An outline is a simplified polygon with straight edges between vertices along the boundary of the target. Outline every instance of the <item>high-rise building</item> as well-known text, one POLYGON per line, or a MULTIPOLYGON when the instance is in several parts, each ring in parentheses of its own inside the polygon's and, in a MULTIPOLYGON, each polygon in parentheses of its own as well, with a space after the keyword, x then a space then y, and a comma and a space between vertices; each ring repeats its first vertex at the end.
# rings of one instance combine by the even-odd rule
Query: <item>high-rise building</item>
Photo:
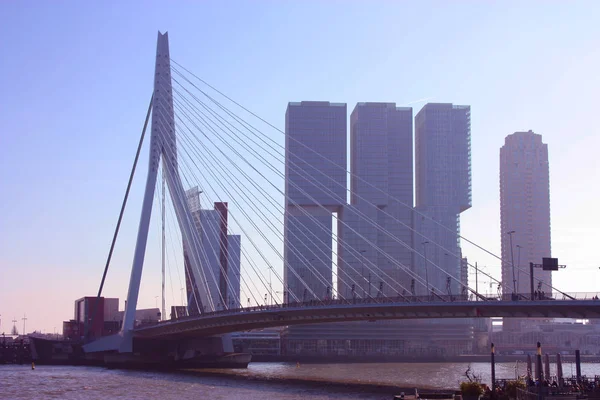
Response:
POLYGON ((462 257, 461 260, 461 277, 460 281, 465 287, 469 285, 468 278, 468 260, 466 257, 462 257))
MULTIPOLYGON (((551 257, 551 245, 548 146, 542 142, 542 136, 529 130, 528 132, 517 132, 506 137, 504 146, 500 149, 500 194, 502 265, 502 280, 507 291, 525 294, 530 294, 530 280, 528 275, 520 270, 528 271, 529 262, 538 264, 542 262, 542 257, 551 257)), ((548 293, 552 291, 548 286, 552 285, 551 272, 534 269, 534 290, 541 290, 548 293)))
POLYGON ((195 226, 199 234, 201 253, 199 257, 203 271, 202 277, 206 280, 203 285, 198 285, 192 272, 187 253, 184 246, 184 260, 186 282, 188 311, 189 315, 197 315, 200 310, 209 310, 209 303, 213 305, 216 310, 239 306, 240 288, 239 282, 240 258, 240 236, 227 234, 228 229, 227 220, 228 210, 226 202, 214 202, 214 210, 201 209, 198 187, 186 190, 186 196, 195 226))
POLYGON ((346 202, 346 159, 346 135, 347 121, 346 104, 337 103, 304 101, 299 103, 289 103, 286 111, 285 178, 284 257, 284 301, 289 302, 324 298, 332 291, 332 255, 333 213, 337 213, 346 202))
POLYGON ((350 153, 351 190, 350 205, 344 207, 341 217, 342 224, 338 233, 343 242, 338 245, 338 261, 339 269, 338 292, 345 297, 351 297, 354 283, 356 297, 366 297, 380 294, 390 296, 410 291, 410 270, 412 258, 412 250, 413 163, 412 140, 412 108, 396 107, 395 103, 358 103, 351 114, 350 153))
MULTIPOLYGON (((290 103, 286 115, 286 191, 284 280, 289 292, 288 301, 305 300, 326 295, 328 282, 314 275, 331 278, 332 213, 338 212, 337 238, 338 296, 346 298, 383 295, 392 296, 410 291, 409 275, 401 266, 411 267, 414 236, 412 232, 413 178, 412 109, 396 107, 394 103, 358 103, 351 116, 351 184, 350 205, 346 199, 346 106, 323 102, 290 103), (312 268, 306 269, 307 260, 312 268), (304 282, 310 290, 304 290, 304 282)), ((434 321, 412 320, 410 324, 399 321, 354 322, 285 327, 282 333, 282 350, 285 354, 344 355, 350 357, 378 357, 382 354, 408 356, 464 354, 472 350, 473 328, 470 322, 449 320, 434 321)), ((447 208, 453 210, 455 233, 458 228, 455 219, 464 206, 458 199, 457 206, 447 208)), ((455 273, 460 278, 460 260, 456 261, 455 273)), ((467 129, 466 143, 468 152, 469 129, 467 129)))
POLYGON ((229 289, 227 303, 230 308, 240 308, 242 304, 241 301, 240 273, 241 273, 240 267, 241 263, 241 235, 228 235, 227 238, 228 274, 230 286, 229 289))
MULTIPOLYGON (((415 228, 419 233, 415 235, 415 247, 421 251, 424 257, 416 256, 414 265, 420 276, 426 280, 425 285, 439 293, 447 294, 448 290, 455 294, 463 293, 463 289, 459 283, 461 279, 460 214, 471 206, 470 110, 470 106, 436 103, 428 103, 420 110, 415 119, 416 196, 416 207, 421 215, 415 215, 415 228)), ((425 287, 421 284, 420 293, 425 294, 425 287)))

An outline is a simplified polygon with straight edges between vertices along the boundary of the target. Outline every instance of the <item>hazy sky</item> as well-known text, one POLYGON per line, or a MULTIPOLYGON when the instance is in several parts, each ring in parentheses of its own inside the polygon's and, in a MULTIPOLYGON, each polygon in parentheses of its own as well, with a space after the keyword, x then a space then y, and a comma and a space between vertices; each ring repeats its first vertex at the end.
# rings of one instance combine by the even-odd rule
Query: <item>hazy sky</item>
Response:
MULTIPOLYGON (((348 103, 349 112, 358 101, 388 101, 403 105, 422 99, 472 105, 472 141, 473 207, 462 215, 462 234, 498 254, 500 249, 498 156, 506 135, 531 128, 549 144, 553 255, 569 267, 555 275, 555 284, 565 291, 600 291, 600 263, 596 262, 599 219, 598 197, 600 129, 596 122, 600 76, 600 3, 596 1, 453 1, 301 1, 160 2, 142 1, 115 2, 45 1, 0 2, 0 233, 0 331, 10 331, 10 320, 28 315, 27 330, 60 331, 61 321, 72 318, 74 299, 96 293, 151 92, 157 31, 169 30, 172 57, 282 129, 287 101, 324 100, 348 103)), ((104 294, 125 299, 147 163, 145 153, 134 189, 104 294)), ((152 307, 159 292, 159 262, 152 256, 145 270, 139 307, 152 307)), ((462 249, 471 262, 478 261, 499 277, 499 262, 467 246, 462 249)), ((148 241, 153 253, 159 244, 153 237, 148 241)), ((423 103, 414 103, 415 115, 423 103)))

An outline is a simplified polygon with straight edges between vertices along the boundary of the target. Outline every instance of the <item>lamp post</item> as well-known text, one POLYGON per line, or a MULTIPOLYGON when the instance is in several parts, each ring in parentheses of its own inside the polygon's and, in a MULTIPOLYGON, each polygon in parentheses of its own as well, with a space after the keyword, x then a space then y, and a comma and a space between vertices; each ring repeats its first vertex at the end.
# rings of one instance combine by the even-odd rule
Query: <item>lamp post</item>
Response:
MULTIPOLYGON (((282 304, 286 304, 285 297, 286 292, 284 291, 275 291, 275 294, 281 294, 282 296, 282 304)), ((277 305, 277 300, 275 302, 277 305)))
POLYGON ((505 234, 509 235, 510 246, 511 256, 512 271, 513 279, 513 300, 515 299, 516 293, 516 283, 515 270, 514 257, 512 241, 512 235, 516 232, 513 230, 510 231, 505 234))
POLYGON ((364 273, 365 255, 363 254, 367 251, 365 250, 360 250, 361 258, 362 258, 361 271, 361 287, 363 291, 363 295, 362 298, 365 298, 366 294, 366 291, 364 287, 365 281, 366 281, 364 273))
POLYGON ((423 246, 423 251, 425 262, 425 268, 426 288, 426 295, 430 294, 429 293, 428 271, 428 262, 426 252, 426 245, 430 243, 427 241, 421 243, 423 246))
POLYGON ((493 400, 496 396, 495 395, 495 348, 494 343, 491 343, 491 397, 493 400))
POLYGON ((536 360, 537 370, 538 390, 538 400, 542 400, 543 398, 542 385, 543 387, 542 365, 542 354, 541 343, 537 341, 537 351, 536 360))
POLYGON ((520 274, 521 276, 520 267, 520 256, 522 245, 521 247, 518 243, 516 246, 518 250, 517 263, 517 269, 519 269, 518 273, 517 274, 517 287, 519 286, 520 282, 520 274))
POLYGON ((272 286, 271 272, 273 268, 273 266, 270 266, 268 267, 269 271, 269 291, 270 301, 269 305, 272 305, 273 301, 272 286))

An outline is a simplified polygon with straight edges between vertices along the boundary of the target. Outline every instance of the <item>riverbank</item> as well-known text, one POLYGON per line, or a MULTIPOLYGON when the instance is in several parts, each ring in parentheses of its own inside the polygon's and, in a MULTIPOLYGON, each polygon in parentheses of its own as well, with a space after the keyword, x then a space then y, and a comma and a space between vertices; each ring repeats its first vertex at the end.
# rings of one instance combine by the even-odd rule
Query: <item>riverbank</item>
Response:
MULTIPOLYGON (((293 363, 297 362, 314 364, 345 363, 441 363, 448 362, 455 363, 490 362, 490 355, 433 356, 417 356, 413 357, 407 356, 386 355, 366 356, 332 356, 310 355, 252 355, 252 362, 260 362, 273 363, 284 362, 293 363)), ((522 355, 495 355, 496 362, 527 362, 527 354, 522 355)), ((595 356, 581 355, 581 361, 585 363, 600 363, 600 356, 595 356)), ((562 361, 568 363, 575 362, 575 355, 561 355, 562 361)), ((556 355, 550 354, 551 358, 556 355)))
POLYGON ((241 382, 256 382, 265 383, 282 386, 287 386, 291 385, 309 389, 317 389, 336 392, 337 393, 367 394, 378 395, 384 394, 392 396, 403 392, 407 395, 414 395, 416 388, 420 394, 425 392, 437 395, 448 394, 453 394, 456 388, 441 389, 432 387, 424 383, 416 387, 413 386, 384 384, 376 382, 371 383, 361 382, 352 379, 340 380, 332 380, 328 378, 273 376, 247 375, 236 374, 234 370, 211 371, 203 370, 182 370, 172 373, 181 374, 203 378, 218 378, 241 382))

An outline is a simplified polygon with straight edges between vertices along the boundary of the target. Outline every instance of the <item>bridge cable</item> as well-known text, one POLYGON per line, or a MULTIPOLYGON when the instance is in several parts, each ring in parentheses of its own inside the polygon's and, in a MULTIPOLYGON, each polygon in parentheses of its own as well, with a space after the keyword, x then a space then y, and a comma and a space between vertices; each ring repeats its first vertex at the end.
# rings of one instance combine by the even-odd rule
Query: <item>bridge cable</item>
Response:
MULTIPOLYGON (((246 193, 251 193, 251 191, 242 183, 243 188, 241 190, 238 184, 234 182, 234 186, 231 187, 236 187, 240 190, 235 190, 240 196, 238 197, 244 198, 244 197, 250 200, 250 202, 247 202, 248 205, 253 204, 249 196, 245 195, 246 193), (241 195, 242 192, 244 195, 241 195)), ((276 234, 278 233, 276 228, 272 222, 261 212, 261 220, 266 224, 272 227, 271 230, 276 234)), ((220 170, 223 170, 224 168, 218 161, 212 153, 213 152, 209 152, 215 163, 220 166, 220 170)), ((227 182, 231 184, 231 181, 227 178, 228 174, 220 174, 220 176, 224 177, 227 182)), ((317 271, 316 271, 318 275, 320 275, 321 282, 328 283, 322 275, 317 271)), ((276 271, 273 271, 282 284, 284 283, 276 271)), ((277 216, 271 211, 267 208, 272 217, 277 218, 277 216)), ((254 185, 257 190, 261 191, 260 186, 254 185)), ((220 181, 217 176, 213 174, 217 181, 220 181)), ((193 146, 193 142, 190 141, 189 137, 186 136, 187 138, 193 146)), ((238 166, 234 164, 235 167, 239 170, 238 166)), ((223 185, 219 184, 225 191, 223 185)), ((313 251, 313 254, 316 258, 316 253, 315 255, 313 251)), ((230 176, 235 177, 235 174, 230 176)), ((204 161, 207 163, 209 161, 204 161)), ((256 208, 259 210, 261 208, 256 208)), ((244 209, 241 206, 239 207, 244 209)), ((244 172, 240 170, 240 172, 244 172)))
MULTIPOLYGON (((253 184, 258 191, 269 200, 267 196, 265 194, 263 189, 259 186, 254 183, 253 184)), ((228 159, 239 171, 240 172, 245 175, 244 171, 239 168, 230 158, 225 155, 228 159)), ((242 184, 246 190, 242 192, 244 193, 251 192, 245 187, 246 186, 242 184)), ((204 121, 205 126, 210 126, 204 121)), ((313 218, 315 217, 309 214, 308 216, 313 218)), ((218 135, 218 134, 215 130, 214 133, 218 135)), ((375 271, 377 277, 382 278, 378 276, 376 272, 375 271)), ((206 116, 206 114, 202 113, 202 114, 206 116)), ((214 124, 214 122, 212 119, 211 120, 214 124)), ((313 255, 317 256, 315 255, 313 251, 313 255)), ((273 204, 272 202, 271 200, 271 204, 273 204)), ((273 215, 271 211, 271 215, 273 215)), ((206 117, 209 118, 210 120, 210 117, 206 117)), ((237 154, 240 156, 242 155, 237 154)), ((276 208, 278 207, 276 206, 275 206, 276 208)), ((323 243, 322 240, 321 243, 323 243)), ((356 280, 355 283, 357 283, 356 280)), ((223 141, 222 138, 221 140, 223 141)), ((199 117, 198 115, 197 117, 199 117)), ((373 270, 372 272, 374 272, 373 270)), ((317 272, 318 274, 318 271, 317 272)), ((322 278, 322 275, 321 276, 322 278)), ((343 279, 342 280, 343 282, 343 279)))
MULTIPOLYGON (((253 154, 256 158, 264 164, 268 164, 269 167, 276 173, 282 174, 274 168, 273 165, 267 162, 265 162, 265 160, 259 156, 256 156, 256 154, 253 154)), ((213 114, 214 116, 214 112, 213 111, 209 109, 208 111, 212 113, 210 114, 213 114)), ((233 139, 239 144, 241 144, 239 141, 240 140, 233 139)), ((211 119, 210 119, 211 118, 207 116, 207 119, 208 117, 213 123, 215 122, 211 119)), ((205 114, 201 111, 200 111, 205 117, 207 115, 205 114)), ((228 128, 226 129, 233 133, 231 130, 231 129, 228 128)), ((314 220, 314 216, 310 215, 309 215, 308 216, 313 218, 314 220)), ((221 141, 223 141, 227 146, 227 143, 221 139, 221 141)), ((247 148, 246 151, 250 152, 247 148)), ((349 247, 350 251, 351 250, 353 249, 349 247)), ((270 182, 268 182, 272 185, 274 185, 270 182)), ((374 272, 376 271, 370 270, 373 272, 374 272)), ((208 126, 206 123, 204 124, 208 126)), ((217 132, 214 133, 219 134, 217 132)), ((232 137, 230 135, 227 136, 232 137)), ((303 190, 301 188, 298 189, 303 190)), ((376 276, 378 276, 377 273, 376 274, 376 276)), ((241 171, 242 173, 244 172, 242 171, 241 171)), ((301 207, 300 209, 302 210, 301 207)), ((199 117, 198 115, 197 117, 199 117)), ((372 284, 371 286, 373 286, 372 284)), ((176 89, 175 88, 175 90, 176 90, 176 89)), ((185 101, 185 98, 184 99, 185 101)), ((186 99, 186 101, 187 101, 187 100, 186 99)), ((188 104, 189 104, 189 103, 188 102, 188 104)), ((201 118, 201 117, 200 116, 200 118, 201 118)), ((220 117, 219 116, 219 118, 220 118, 220 117)), ((222 123, 222 122, 221 121, 221 123, 222 123)), ((221 127, 221 129, 222 129, 222 128, 221 127)), ((236 130, 237 130, 237 129, 236 128, 236 130)), ((239 131, 239 130, 238 129, 238 131, 239 131)), ((238 138, 239 138, 239 137, 238 136, 238 138)), ((210 139, 209 138, 209 140, 210 140, 210 139)), ((243 146, 244 145, 242 145, 242 146, 243 146)), ((239 155, 239 154, 238 153, 238 155, 239 155)), ((241 155, 240 156, 241 158, 241 155)), ((230 161, 231 163, 231 160, 230 161)), ((247 163, 247 160, 246 161, 247 163)), ((238 168, 239 168, 239 167, 238 166, 238 168)), ((264 177, 264 176, 263 175, 263 177, 264 177)), ((256 185, 255 184, 255 186, 256 186, 256 185)), ((322 227, 321 226, 321 228, 322 228, 322 227)), ((383 253, 383 252, 382 251, 382 253, 383 253)), ((383 271, 382 270, 382 272, 383 272, 383 271)), ((388 275, 388 277, 389 277, 389 276, 388 275)), ((380 276, 380 278, 381 278, 381 277, 380 276)), ((390 278, 391 278, 391 277, 390 276, 390 278)), ((365 277, 365 279, 366 279, 366 278, 365 277)), ((393 279, 393 278, 392 277, 392 279, 393 279)), ((401 286, 401 285, 400 284, 400 286, 401 286)), ((406 289, 406 288, 405 287, 405 289, 406 289)), ((399 292, 398 291, 398 293, 399 293, 399 292)))
POLYGON ((98 311, 100 299, 105 281, 119 231, 130 190, 141 150, 151 112, 153 100, 153 96, 151 96, 146 117, 145 120, 133 163, 128 182, 115 230, 111 243, 101 281, 97 295, 95 304, 90 321, 86 321, 85 335, 87 340, 89 332, 89 324, 93 324, 93 323, 98 311))
MULTIPOLYGON (((382 228, 377 224, 371 221, 371 217, 366 216, 362 218, 369 222, 379 230, 391 237, 397 242, 398 242, 409 250, 418 254, 422 256, 424 256, 417 251, 398 238, 394 236, 392 236, 389 232, 382 228)), ((463 286, 472 292, 474 292, 470 287, 469 289, 468 285, 464 284, 444 270, 432 261, 427 264, 431 264, 444 273, 456 281, 462 286, 463 286)), ((396 260, 390 260, 394 264, 400 267, 404 271, 409 273, 409 275, 413 275, 414 273, 401 263, 398 265, 398 261, 396 260)), ((401 221, 398 220, 394 217, 383 210, 379 210, 381 211, 387 215, 391 217, 413 231, 415 230, 401 221)), ((323 187, 325 191, 330 191, 331 193, 331 189, 327 188, 326 186, 319 182, 313 182, 317 185, 323 187)), ((206 108, 206 105, 201 101, 197 99, 194 95, 190 93, 193 98, 206 108)), ((264 164, 265 164, 265 162, 263 158, 257 157, 258 160, 264 164)), ((201 92, 206 96, 210 98, 210 96, 209 96, 200 89, 197 89, 201 92)), ((238 119, 240 118, 230 113, 229 114, 234 117, 233 118, 238 119)), ((354 211, 358 211, 359 216, 363 213, 359 210, 357 209, 354 211)), ((271 164, 271 168, 277 173, 281 174, 281 173, 275 170, 271 164)), ((176 78, 172 78, 181 86, 183 86, 178 82, 176 78)), ((257 143, 252 140, 245 135, 244 136, 249 139, 254 143, 256 144, 257 143)), ((328 179, 333 180, 331 177, 325 175, 328 179)), ((237 131, 243 134, 244 133, 238 130, 240 129, 235 128, 237 131)), ((350 250, 352 251, 356 251, 351 246, 350 250)), ((334 182, 338 185, 343 186, 338 182, 334 182)), ((417 281, 418 280, 422 280, 421 281, 424 279, 418 277, 417 281)), ((290 161, 290 163, 293 167, 294 163, 290 161)), ((343 223, 347 226, 348 225, 343 222, 345 221, 340 221, 343 223)), ((438 291, 443 292, 438 288, 437 287, 438 291)), ((423 286, 425 286, 426 285, 422 282, 423 286)), ((184 86, 184 90, 185 90, 189 93, 185 88, 184 86)), ((278 161, 282 162, 279 158, 278 161)), ((435 285, 430 285, 433 286, 435 289, 435 285)), ((370 259, 368 263, 371 263, 370 259)), ((263 133, 259 131, 261 134, 263 133)), ((272 149, 272 146, 268 146, 271 147, 272 149)), ((382 251, 379 252, 383 253, 382 251)), ((293 182, 292 185, 294 185, 293 182)), ((457 257, 456 254, 455 257, 457 257)))
MULTIPOLYGON (((270 265, 269 261, 267 260, 259 249, 253 241, 250 235, 246 235, 247 237, 254 246, 255 248, 259 253, 265 262, 270 265)), ((263 279, 261 277, 261 281, 266 288, 268 288, 263 279)), ((210 167, 207 167, 206 170, 210 171, 210 167)), ((194 162, 192 158, 191 160, 195 165, 195 160, 194 162)), ((238 224, 243 230, 243 227, 238 223, 238 224)), ((260 230, 257 229, 258 233, 261 233, 260 230)), ((235 217, 232 214, 232 219, 233 217, 235 221, 235 217)), ((253 221, 246 216, 251 222, 253 221)), ((178 115, 177 118, 181 118, 178 115)), ((258 275, 259 277, 260 279, 260 275, 258 275)))
MULTIPOLYGON (((173 284, 170 266, 167 246, 165 244, 165 252, 164 254, 169 276, 169 280, 171 292, 172 300, 172 304, 176 304, 174 295, 173 284)), ((155 200, 159 206, 162 211, 163 208, 163 196, 158 196, 158 191, 155 191, 155 200)), ((166 222, 168 222, 165 214, 165 218, 162 222, 161 227, 166 231, 167 229, 166 222)), ((162 320, 166 320, 166 315, 162 315, 162 320)), ((160 190, 162 195, 162 188, 158 190, 160 190)), ((166 203, 164 208, 166 210, 166 203)), ((159 240, 160 242, 160 237, 159 240)), ((166 243, 166 238, 165 241, 166 243)), ((167 313, 162 313, 165 314, 167 313)))
MULTIPOLYGON (((191 72, 180 64, 173 60, 173 62, 210 88, 236 105, 271 127, 280 132, 285 133, 259 116, 243 106, 191 72)), ((431 221, 452 233, 457 233, 445 226, 431 217, 391 196, 390 197, 395 200, 400 204, 409 207, 415 212, 423 217, 431 221)), ((290 138, 317 155, 329 163, 333 164, 340 168, 346 169, 336 163, 310 148, 303 143, 294 138, 290 138)), ((457 236, 462 239, 505 263, 500 257, 459 234, 457 236)), ((376 187, 369 182, 351 172, 350 174, 380 192, 385 193, 383 190, 376 187)), ((174 68, 173 69, 175 72, 182 76, 193 86, 214 102, 216 101, 200 89, 174 68)), ((415 232, 447 252, 444 247, 430 240, 419 232, 415 232)), ((562 291, 543 281, 543 284, 565 295, 562 291)), ((506 286, 502 282, 490 275, 487 276, 494 280, 502 286, 506 286)), ((521 272, 529 276, 528 270, 517 267, 521 272)), ((468 267, 475 268, 472 264, 468 263, 468 267)), ((459 256, 450 252, 458 260, 459 256)), ((257 129, 250 125, 254 130, 258 131, 257 129)), ((272 142, 276 143, 273 139, 269 138, 272 142)), ((419 255, 418 251, 414 250, 419 255)))
MULTIPOLYGON (((207 256, 206 251, 204 248, 204 246, 200 246, 201 250, 202 250, 205 261, 209 264, 207 256)), ((214 283, 215 281, 215 286, 218 288, 218 284, 216 282, 216 278, 212 270, 213 269, 209 269, 210 274, 211 273, 213 280, 214 283)), ((230 287, 231 289, 231 284, 229 281, 229 277, 224 275, 225 279, 230 287)), ((217 289, 221 298, 222 302, 223 300, 224 302, 223 297, 219 289, 217 289)), ((185 174, 184 177, 187 183, 188 183, 189 186, 190 184, 185 174)), ((185 161, 185 159, 180 159, 182 160, 184 165, 188 165, 187 164, 185 161)), ((221 272, 224 272, 222 266, 221 268, 221 272)), ((194 229, 196 229, 195 223, 194 225, 194 229)), ((170 149, 168 149, 171 151, 174 151, 170 149)), ((204 282, 207 283, 208 281, 204 282)), ((212 248, 212 243, 211 246, 212 248)))
MULTIPOLYGON (((197 289, 193 288, 192 293, 198 312, 202 313, 206 311, 204 308, 200 310, 200 303, 198 300, 196 290, 197 289)), ((210 301, 208 305, 214 312, 214 305, 212 297, 210 293, 210 287, 206 286, 207 299, 210 301)), ((196 225, 193 219, 189 215, 185 215, 184 218, 186 218, 192 229, 196 230, 197 235, 198 234, 196 225)), ((206 263, 209 264, 208 259, 206 251, 200 242, 198 247, 199 247, 206 263)), ((202 273, 201 278, 205 281, 200 283, 203 285, 208 285, 208 281, 205 276, 204 271, 199 271, 202 273)), ((184 267, 188 273, 190 277, 194 275, 188 270, 192 267, 190 263, 189 269, 184 260, 184 267)), ((216 287, 219 285, 216 282, 216 278, 211 268, 209 271, 215 283, 216 287)), ((181 193, 174 193, 174 195, 179 196, 187 201, 186 195, 181 193)), ((164 146, 163 149, 167 151, 173 152, 173 149, 170 148, 170 146, 164 146)), ((189 244, 189 237, 188 242, 189 251, 194 251, 189 244)), ((190 186, 188 179, 184 174, 184 178, 190 186)), ((201 261, 200 254, 198 254, 198 260, 201 261)), ((192 279, 197 285, 199 283, 192 279)), ((167 167, 167 173, 169 173, 169 169, 167 167)), ((197 239, 201 241, 201 237, 197 239)), ((202 268, 201 264, 198 268, 202 268)), ((189 300, 188 302, 188 309, 189 307, 189 300)), ((182 235, 183 238, 186 235, 182 235)), ((177 190, 177 187, 174 189, 177 190)), ((175 127, 172 128, 175 129, 175 127)))
MULTIPOLYGON (((274 172, 279 173, 279 174, 281 173, 277 171, 272 165, 273 164, 268 163, 266 164, 269 164, 272 170, 274 170, 274 172)), ((259 157, 256 158, 264 164, 266 163, 264 159, 259 157)), ((391 262, 396 264, 398 263, 394 260, 390 260, 393 261, 391 262)), ((406 266, 405 268, 405 272, 407 272, 406 266)), ((349 249, 352 250, 354 250, 350 247, 349 249)), ((370 218, 367 217, 368 221, 370 218)), ((177 89, 173 89, 176 91, 177 91, 177 89)), ((383 253, 383 251, 379 251, 382 253, 383 253)), ((303 190, 301 188, 298 189, 303 190)), ((175 77, 174 80, 176 80, 175 77)), ((231 131, 232 130, 228 129, 229 130, 231 131)), ((204 112, 203 114, 205 115, 204 112)), ((410 275, 410 270, 409 273, 410 275)), ((255 141, 254 143, 256 143, 255 141)), ((387 233, 386 231, 385 233, 387 233)), ((376 247, 375 245, 374 247, 376 247)), ((192 96, 193 96, 193 95, 192 94, 192 96)), ((203 103, 202 102, 202 104, 203 104, 203 103)), ((205 108, 205 105, 204 106, 205 108)), ((210 110, 209 109, 209 111, 210 111, 210 110)), ((213 120, 213 122, 214 122, 214 121, 213 120)), ((236 128, 236 130, 237 130, 237 129, 236 128)), ((239 131, 239 130, 238 129, 238 131, 239 131)), ((234 132, 232 132, 232 133, 233 133, 234 132)), ((229 136, 229 135, 228 134, 228 136, 229 136)), ((230 137, 231 137, 231 136, 230 135, 230 137)), ((239 142, 238 141, 238 143, 239 143, 239 142)), ((248 151, 248 150, 247 149, 247 151, 248 151)), ((256 157, 256 156, 255 155, 255 157, 256 157)), ((342 222, 343 222, 343 221, 342 220, 342 222)), ((351 229, 352 229, 352 228, 351 227, 351 229)), ((402 269, 402 266, 401 267, 402 269)), ((373 272, 373 271, 372 270, 372 272, 373 272)), ((383 271, 382 270, 382 272, 383 272, 383 271)), ((445 271, 444 270, 444 272, 445 272, 445 271)), ((422 278, 421 279, 422 281, 422 278)), ((435 287, 435 286, 434 285, 434 287, 435 287)), ((405 289, 406 289, 406 288, 405 287, 405 289)), ((439 288, 438 289, 439 291, 439 288)), ((441 293, 441 290, 440 291, 441 293)), ((398 291, 398 293, 399 293, 399 292, 398 291)))
MULTIPOLYGON (((203 80, 192 73, 184 67, 174 61, 174 62, 196 78, 224 97, 251 114, 268 125, 282 133, 285 133, 260 117, 233 100, 203 80)), ((423 217, 433 221, 438 225, 451 232, 456 233, 456 232, 437 221, 415 209, 411 206, 410 208, 415 212, 423 217)), ((503 260, 499 257, 461 235, 456 235, 459 237, 469 243, 479 248, 489 254, 501 260, 503 260)), ((185 79, 201 92, 214 102, 216 101, 192 83, 184 76, 185 79)), ((382 190, 372 185, 360 177, 356 176, 359 180, 364 181, 367 185, 371 186, 375 189, 382 192, 382 190)), ((561 293, 565 294, 558 289, 544 282, 544 284, 561 293)), ((490 275, 487 275, 501 285, 506 286, 502 284, 502 282, 490 275)), ((449 251, 442 246, 429 240, 432 244, 434 244, 448 252, 449 251)), ((410 207, 397 199, 395 199, 398 203, 407 207, 410 207)), ((315 153, 322 158, 325 157, 311 149, 307 148, 311 151, 315 153)), ((525 270, 519 268, 519 270, 529 276, 529 273, 525 270)), ((449 253, 458 259, 459 256, 450 251, 449 253)), ((427 240, 427 238, 419 232, 415 232, 417 233, 427 240)), ((422 256, 416 249, 412 251, 422 256)), ((174 67, 175 72, 182 76, 182 74, 177 71, 174 67)), ((468 263, 469 267, 475 268, 472 264, 468 263)), ((330 163, 335 163, 329 159, 325 158, 330 163)), ((307 146, 300 142, 298 143, 307 147, 307 146)), ((258 130, 250 125, 254 130, 258 130)), ((465 286, 462 282, 460 286, 465 286)), ((271 138, 268 139, 275 143, 271 138)), ((469 290, 473 292, 473 290, 469 288, 469 290)), ((220 106, 218 102, 215 103, 220 106)), ((290 139, 298 141, 293 138, 290 139)), ((392 195, 390 197, 394 199, 392 195)), ((355 175, 350 172, 353 176, 355 175)))
MULTIPOLYGON (((169 146, 163 145, 166 141, 162 131, 172 129, 173 129, 173 135, 175 127, 170 128, 165 126, 162 120, 156 116, 158 122, 162 125, 162 129, 159 129, 161 151, 172 152, 168 155, 172 158, 171 162, 177 162, 177 154, 173 153, 174 150, 169 146)), ((190 247, 190 251, 195 252, 195 248, 202 248, 198 242, 196 247, 188 243, 194 242, 199 239, 193 233, 191 238, 187 238, 188 246, 190 247)), ((171 172, 170 168, 165 168, 170 178, 174 181, 179 177, 179 172, 176 170, 171 172)), ((192 219, 190 220, 191 215, 182 215, 181 217, 186 219, 189 225, 195 230, 195 225, 192 219)), ((184 194, 180 193, 173 193, 172 190, 178 190, 178 184, 173 188, 169 188, 172 196, 178 196, 185 199, 184 194)), ((214 309, 214 305, 212 302, 212 296, 210 296, 210 288, 206 288, 208 294, 207 298, 209 302, 208 306, 214 309)), ((201 313, 199 301, 194 291, 194 297, 197 308, 201 313)), ((204 274, 203 269, 199 266, 202 279, 206 282, 208 282, 204 274)), ((167 102, 166 109, 172 109, 167 102)), ((196 254, 196 256, 200 262, 200 254, 196 254)), ((164 119, 168 120, 163 113, 161 117, 164 119)), ((165 155, 164 153, 160 155, 163 159, 165 155)), ((182 236, 185 237, 185 235, 182 231, 182 236)), ((159 112, 163 112, 159 108, 159 112)))
MULTIPOLYGON (((421 216, 433 222, 437 225, 450 232, 456 234, 455 231, 447 227, 438 221, 409 205, 392 196, 372 184, 363 178, 351 172, 346 170, 346 167, 341 166, 312 149, 297 139, 291 137, 289 138, 308 150, 315 154, 328 163, 343 169, 362 182, 379 192, 384 193, 399 204, 409 208, 421 216)), ((234 100, 205 81, 176 61, 171 58, 171 61, 201 82, 231 102, 267 125, 281 133, 286 134, 284 132, 258 115, 253 112, 234 100)), ((502 258, 458 233, 457 237, 463 240, 490 255, 504 262, 502 258)), ((188 82, 206 95, 203 91, 186 78, 184 77, 188 82)), ((491 276, 490 278, 501 284, 499 280, 491 276)), ((429 240, 431 243, 441 247, 439 244, 429 240)), ((458 255, 450 252, 454 257, 458 259, 458 255)), ((468 267, 475 268, 472 264, 468 263, 468 267)), ((272 138, 268 138, 271 142, 276 143, 272 138)), ((176 68, 172 67, 172 69, 177 72, 176 68)), ((443 250, 448 251, 447 249, 442 248, 443 250)), ((257 130, 256 128, 252 127, 253 129, 257 130)), ((208 94, 207 97, 211 98, 208 94)))
MULTIPOLYGON (((218 133, 209 125, 204 121, 203 124, 209 128, 209 129, 213 130, 214 133, 218 135, 218 133)), ((227 155, 223 154, 235 167, 239 169, 236 164, 232 161, 231 160, 227 155)), ((254 184, 255 188, 256 188, 260 189, 261 188, 255 185, 254 184)), ((239 155, 239 153, 237 154, 242 157, 244 156, 239 155)), ((244 173, 244 172, 240 170, 240 172, 244 173)), ((209 139, 210 142, 210 138, 206 138, 209 139)), ((222 138, 221 140, 223 141, 222 138)), ((177 108, 177 105, 176 106, 177 108)), ((213 122, 214 124, 214 121, 213 122)), ((213 144, 214 146, 214 143, 213 144)), ((322 278, 322 275, 321 276, 322 278)))

